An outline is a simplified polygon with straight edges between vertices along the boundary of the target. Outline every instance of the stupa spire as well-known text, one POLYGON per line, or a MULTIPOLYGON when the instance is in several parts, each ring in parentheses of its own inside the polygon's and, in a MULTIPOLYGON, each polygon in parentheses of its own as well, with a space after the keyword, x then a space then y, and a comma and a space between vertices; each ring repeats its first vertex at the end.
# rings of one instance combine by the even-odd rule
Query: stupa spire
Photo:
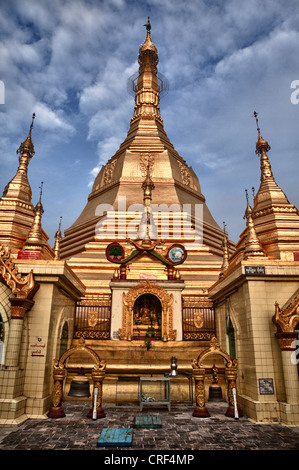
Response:
POLYGON ((60 242, 62 238, 61 227, 62 216, 61 215, 58 229, 55 235, 55 242, 53 250, 54 250, 54 259, 56 260, 60 260, 60 242))
POLYGON ((228 255, 228 234, 226 230, 226 225, 224 221, 223 223, 223 260, 221 269, 220 274, 220 276, 222 276, 229 266, 228 255))
POLYGON ((32 193, 31 188, 28 181, 27 175, 29 162, 33 156, 35 152, 33 143, 31 135, 33 127, 33 123, 35 118, 35 113, 33 113, 32 120, 27 138, 20 145, 16 152, 19 157, 19 165, 16 174, 10 182, 6 186, 3 193, 3 197, 8 198, 18 199, 27 202, 31 202, 32 193))
POLYGON ((140 117, 152 118, 153 117, 157 119, 162 123, 159 106, 159 82, 157 76, 158 53, 157 49, 153 43, 151 37, 151 25, 148 17, 148 22, 145 26, 147 31, 144 43, 140 46, 138 58, 139 68, 139 74, 136 86, 135 105, 134 115, 131 121, 132 123, 140 117))
POLYGON ((267 153, 271 148, 267 141, 265 141, 261 135, 259 125, 258 119, 258 115, 255 110, 254 112, 254 116, 256 120, 257 129, 258 133, 258 139, 256 145, 256 154, 260 155, 261 169, 261 182, 265 181, 265 180, 270 178, 270 179, 274 180, 270 162, 267 153))
POLYGON ((250 256, 264 256, 262 249, 255 230, 254 223, 252 217, 252 209, 250 205, 249 200, 247 189, 245 189, 247 204, 246 210, 245 212, 244 219, 247 218, 247 234, 245 242, 245 257, 250 256))
POLYGON ((43 206, 41 201, 43 188, 43 182, 41 182, 41 186, 39 187, 40 191, 40 197, 38 202, 35 208, 35 215, 31 229, 27 238, 25 246, 23 251, 36 251, 34 252, 42 251, 44 244, 42 229, 42 223, 41 225, 42 216, 44 212, 43 206))

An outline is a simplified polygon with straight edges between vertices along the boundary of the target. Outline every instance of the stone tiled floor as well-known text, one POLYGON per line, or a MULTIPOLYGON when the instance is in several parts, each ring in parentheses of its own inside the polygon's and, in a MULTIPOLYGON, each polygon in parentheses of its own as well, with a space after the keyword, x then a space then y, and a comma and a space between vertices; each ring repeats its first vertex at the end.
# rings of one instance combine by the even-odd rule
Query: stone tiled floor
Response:
POLYGON ((225 417, 226 403, 209 403, 208 407, 211 417, 202 419, 192 417, 193 406, 184 404, 173 404, 170 413, 166 407, 153 408, 145 406, 141 413, 138 404, 115 405, 107 404, 103 406, 106 414, 105 418, 94 421, 86 417, 91 404, 75 402, 66 402, 63 407, 66 414, 64 419, 28 420, 17 428, 0 428, 0 450, 105 450, 113 448, 97 447, 97 441, 103 428, 134 427, 134 417, 146 414, 161 416, 162 428, 156 429, 134 429, 132 445, 128 448, 132 451, 142 450, 153 451, 162 450, 170 452, 188 450, 192 451, 209 450, 299 450, 299 427, 286 427, 279 424, 256 424, 244 417, 237 420, 225 417))

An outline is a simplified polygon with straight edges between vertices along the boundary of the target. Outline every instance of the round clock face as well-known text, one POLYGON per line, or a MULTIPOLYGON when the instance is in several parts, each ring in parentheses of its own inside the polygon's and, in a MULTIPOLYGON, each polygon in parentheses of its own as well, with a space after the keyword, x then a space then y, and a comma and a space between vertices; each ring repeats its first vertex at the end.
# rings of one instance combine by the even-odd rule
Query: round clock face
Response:
POLYGON ((185 261, 187 254, 186 250, 185 249, 182 245, 174 245, 168 250, 167 257, 169 260, 170 261, 175 264, 183 263, 185 261))
POLYGON ((124 257, 125 253, 123 248, 119 243, 115 242, 108 245, 108 247, 106 249, 106 253, 107 259, 113 262, 120 262, 124 257))

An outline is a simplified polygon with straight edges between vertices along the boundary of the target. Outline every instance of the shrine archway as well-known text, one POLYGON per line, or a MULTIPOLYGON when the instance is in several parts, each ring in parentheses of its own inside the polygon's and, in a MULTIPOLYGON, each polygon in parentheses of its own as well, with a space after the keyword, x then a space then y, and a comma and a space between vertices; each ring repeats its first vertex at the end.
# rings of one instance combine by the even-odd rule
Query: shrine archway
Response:
POLYGON ((161 314, 159 313, 161 320, 161 325, 156 325, 160 332, 160 339, 163 341, 175 340, 176 336, 176 330, 173 329, 173 295, 168 293, 165 289, 157 284, 146 281, 145 283, 139 284, 131 288, 128 293, 123 293, 123 304, 122 327, 119 331, 119 339, 131 341, 135 338, 134 333, 136 314, 136 309, 144 300, 152 300, 154 305, 158 307, 158 301, 161 306, 161 314), (135 309, 135 315, 134 312, 134 307, 135 309))
MULTIPOLYGON (((235 417, 234 391, 236 401, 237 403, 237 368, 238 364, 237 359, 232 359, 228 353, 220 348, 219 343, 216 337, 213 337, 209 348, 201 352, 197 358, 193 360, 192 364, 195 386, 196 406, 193 412, 193 417, 209 417, 210 415, 205 405, 205 375, 206 369, 204 363, 209 356, 219 356, 225 362, 225 377, 227 384, 228 408, 225 415, 229 417, 235 417)), ((239 416, 243 416, 242 411, 237 405, 239 416)))
POLYGON ((147 338, 154 340, 160 340, 162 333, 162 306, 160 301, 158 297, 151 293, 145 293, 136 298, 134 303, 133 312, 133 339, 140 339, 144 340, 147 338))

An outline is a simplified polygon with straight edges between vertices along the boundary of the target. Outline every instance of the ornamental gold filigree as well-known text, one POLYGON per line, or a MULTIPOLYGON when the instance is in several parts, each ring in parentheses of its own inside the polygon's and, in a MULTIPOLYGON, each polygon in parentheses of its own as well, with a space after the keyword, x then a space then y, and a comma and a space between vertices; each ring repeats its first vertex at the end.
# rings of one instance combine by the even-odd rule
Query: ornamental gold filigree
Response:
POLYGON ((144 153, 140 154, 140 168, 141 174, 144 178, 147 174, 147 171, 149 171, 150 177, 151 175, 152 177, 155 160, 154 156, 151 153, 147 152, 149 153, 144 153))
POLYGON ((296 326, 299 322, 299 294, 293 298, 286 308, 280 308, 278 302, 275 302, 275 313, 272 319, 277 326, 279 331, 284 332, 294 332, 296 326))
POLYGON ((0 246, 0 275, 9 288, 11 289, 13 294, 15 294, 17 298, 27 298, 34 290, 36 286, 33 275, 33 270, 26 276, 22 276, 18 271, 13 262, 9 248, 5 246, 0 246))
POLYGON ((187 165, 179 161, 178 163, 179 165, 182 178, 184 184, 188 186, 191 186, 191 182, 192 180, 190 171, 187 165))
POLYGON ((103 185, 107 185, 111 183, 113 179, 114 168, 115 168, 116 163, 116 159, 115 159, 111 162, 109 162, 106 164, 103 176, 103 185))

